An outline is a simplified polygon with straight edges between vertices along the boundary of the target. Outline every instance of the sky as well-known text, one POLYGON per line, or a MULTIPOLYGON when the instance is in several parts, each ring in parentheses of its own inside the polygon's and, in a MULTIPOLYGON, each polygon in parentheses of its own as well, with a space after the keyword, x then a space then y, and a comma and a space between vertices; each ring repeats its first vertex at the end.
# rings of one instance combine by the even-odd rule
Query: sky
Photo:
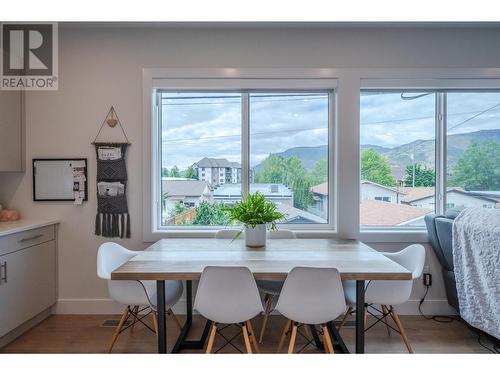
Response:
MULTIPOLYGON (((241 96, 237 93, 183 93, 164 93, 162 103, 162 148, 163 166, 170 168, 176 164, 181 171, 204 157, 223 158, 241 163, 241 96)), ((281 152, 293 147, 316 146, 327 144, 328 134, 328 99, 325 93, 274 93, 250 94, 250 165, 255 166, 271 153, 281 152)), ((361 144, 371 144, 390 148, 421 139, 432 139, 434 135, 435 94, 366 92, 361 95, 361 144)), ((448 93, 448 128, 450 134, 500 128, 500 93, 457 93, 448 93)))

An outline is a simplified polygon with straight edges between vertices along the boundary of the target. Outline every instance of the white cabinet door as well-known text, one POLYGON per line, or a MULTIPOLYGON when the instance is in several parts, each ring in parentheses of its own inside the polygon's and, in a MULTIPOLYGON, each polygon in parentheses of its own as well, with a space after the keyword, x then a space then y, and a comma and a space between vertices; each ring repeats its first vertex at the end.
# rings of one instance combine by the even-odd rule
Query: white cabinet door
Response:
POLYGON ((24 162, 23 117, 22 92, 18 91, 0 91, 0 172, 12 172, 24 170, 24 162))
POLYGON ((0 337, 54 304, 56 300, 56 253, 55 240, 41 244, 17 251, 0 257, 0 265, 7 265, 2 270, 1 277, 8 279, 0 282, 0 337))

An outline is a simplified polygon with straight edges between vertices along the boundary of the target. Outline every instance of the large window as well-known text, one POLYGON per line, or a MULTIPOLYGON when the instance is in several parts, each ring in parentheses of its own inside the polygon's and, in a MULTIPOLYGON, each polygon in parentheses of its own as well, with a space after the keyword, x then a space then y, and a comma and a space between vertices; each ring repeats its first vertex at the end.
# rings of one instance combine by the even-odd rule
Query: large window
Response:
POLYGON ((330 172, 333 167, 329 158, 331 146, 333 93, 325 91, 280 91, 220 92, 155 90, 157 103, 158 157, 161 161, 158 166, 157 201, 158 228, 169 227, 185 228, 238 225, 229 221, 228 214, 222 209, 240 200, 246 194, 258 191, 275 204, 286 217, 282 224, 291 225, 295 228, 332 228, 330 196, 330 172))
POLYGON ((435 96, 433 92, 390 91, 362 91, 360 99, 360 134, 361 138, 360 161, 361 184, 360 191, 360 226, 377 227, 416 227, 424 225, 423 216, 435 210, 435 96))
POLYGON ((447 92, 447 157, 446 204, 448 208, 462 209, 468 207, 500 208, 500 92, 485 92, 463 91, 465 92, 447 92))
POLYGON ((360 225, 366 228, 416 228, 424 226, 423 216, 432 212, 442 213, 448 209, 462 209, 469 207, 500 208, 500 93, 489 91, 430 90, 413 92, 408 90, 363 90, 361 94, 361 151, 360 225), (442 150, 443 157, 436 159, 437 149, 442 150), (441 173, 441 184, 436 185, 437 177, 441 173))

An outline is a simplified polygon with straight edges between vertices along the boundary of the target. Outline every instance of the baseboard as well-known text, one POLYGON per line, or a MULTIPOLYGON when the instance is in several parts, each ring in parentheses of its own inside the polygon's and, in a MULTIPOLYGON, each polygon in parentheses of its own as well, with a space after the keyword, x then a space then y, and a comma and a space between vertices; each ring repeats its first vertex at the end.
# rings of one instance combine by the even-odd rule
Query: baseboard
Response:
POLYGON ((13 341, 20 336, 50 316, 52 307, 49 307, 35 316, 14 329, 6 334, 0 338, 0 348, 8 344, 13 341))
MULTIPOLYGON (((52 313, 61 315, 68 314, 121 314, 123 310, 123 306, 110 299, 60 299, 54 309, 52 313)), ((426 300, 422 307, 423 312, 427 315, 455 315, 456 311, 449 305, 446 300, 426 300)), ((401 305, 397 306, 398 313, 402 315, 420 315, 418 308, 419 300, 411 300, 401 305)), ((185 299, 180 299, 178 303, 173 307, 174 312, 178 314, 184 314, 186 310, 185 307, 185 299)))
MULTIPOLYGON (((100 315, 98 314, 109 315, 120 314, 123 312, 124 306, 115 302, 110 299, 59 299, 53 310, 53 313, 59 315, 85 314, 86 315, 100 315)), ((174 313, 181 314, 185 313, 185 299, 182 299, 173 307, 174 313)))

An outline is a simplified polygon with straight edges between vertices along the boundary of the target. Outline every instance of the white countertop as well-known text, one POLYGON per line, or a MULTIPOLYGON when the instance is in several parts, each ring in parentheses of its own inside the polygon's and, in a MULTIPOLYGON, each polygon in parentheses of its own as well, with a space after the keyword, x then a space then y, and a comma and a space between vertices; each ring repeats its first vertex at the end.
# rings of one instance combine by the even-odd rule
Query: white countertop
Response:
POLYGON ((0 222, 0 237, 11 234, 25 231, 42 227, 59 223, 60 221, 56 219, 21 219, 21 220, 9 222, 0 222))

